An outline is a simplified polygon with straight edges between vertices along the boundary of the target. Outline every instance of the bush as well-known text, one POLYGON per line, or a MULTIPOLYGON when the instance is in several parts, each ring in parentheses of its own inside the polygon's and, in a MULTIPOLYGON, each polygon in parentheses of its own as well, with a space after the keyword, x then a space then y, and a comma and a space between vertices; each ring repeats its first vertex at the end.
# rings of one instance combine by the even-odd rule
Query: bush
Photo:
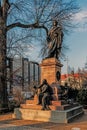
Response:
POLYGON ((85 107, 86 105, 87 107, 87 89, 83 88, 79 90, 77 98, 78 102, 85 107))
POLYGON ((19 102, 15 101, 17 100, 11 100, 13 101, 9 101, 8 105, 9 109, 9 111, 13 111, 14 109, 15 108, 20 106, 19 102))

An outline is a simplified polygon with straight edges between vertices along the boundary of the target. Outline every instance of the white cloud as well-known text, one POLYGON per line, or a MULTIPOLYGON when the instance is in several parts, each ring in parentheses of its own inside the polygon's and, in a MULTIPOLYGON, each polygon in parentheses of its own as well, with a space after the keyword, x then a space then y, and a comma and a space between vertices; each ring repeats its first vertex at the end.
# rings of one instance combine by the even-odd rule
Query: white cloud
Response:
POLYGON ((73 20, 77 25, 78 23, 78 29, 77 27, 75 31, 84 32, 86 32, 87 30, 87 10, 84 10, 79 12, 73 16, 73 20))
POLYGON ((77 22, 87 22, 87 10, 82 10, 84 11, 81 11, 75 14, 74 17, 74 21, 77 22))

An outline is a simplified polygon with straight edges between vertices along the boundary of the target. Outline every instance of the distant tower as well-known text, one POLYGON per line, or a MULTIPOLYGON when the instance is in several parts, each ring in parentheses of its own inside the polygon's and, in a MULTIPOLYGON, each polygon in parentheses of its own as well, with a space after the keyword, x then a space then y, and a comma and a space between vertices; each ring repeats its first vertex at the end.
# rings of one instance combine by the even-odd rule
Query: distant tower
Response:
POLYGON ((87 70, 87 58, 86 56, 86 61, 84 69, 87 70))

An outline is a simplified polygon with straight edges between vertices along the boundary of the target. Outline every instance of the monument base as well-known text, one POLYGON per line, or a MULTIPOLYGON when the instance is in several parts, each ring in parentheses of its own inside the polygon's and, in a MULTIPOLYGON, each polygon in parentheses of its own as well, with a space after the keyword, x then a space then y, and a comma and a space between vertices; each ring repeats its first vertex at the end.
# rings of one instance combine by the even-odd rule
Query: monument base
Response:
POLYGON ((42 61, 40 65, 41 69, 41 84, 44 78, 45 79, 46 79, 49 84, 56 83, 60 84, 60 79, 58 79, 57 73, 59 72, 61 75, 61 68, 63 65, 59 62, 61 61, 59 61, 55 58, 49 58, 42 60, 42 61))
POLYGON ((15 116, 13 117, 17 119, 30 120, 42 121, 46 122, 61 123, 67 123, 74 119, 76 117, 81 116, 79 115, 83 114, 83 110, 82 106, 77 103, 70 104, 66 104, 65 102, 60 100, 56 101, 51 101, 50 105, 49 106, 51 110, 47 111, 49 110, 41 110, 42 106, 41 105, 37 105, 37 98, 35 97, 33 101, 33 99, 31 100, 26 100, 26 103, 25 104, 21 104, 20 107, 21 108, 15 108, 13 116, 15 116))
POLYGON ((40 121, 48 122, 59 123, 67 123, 73 120, 74 118, 79 116, 83 114, 82 106, 76 106, 78 107, 71 108, 67 110, 60 111, 60 110, 53 111, 49 111, 35 110, 23 108, 17 108, 14 110, 14 114, 13 117, 17 119, 29 120, 40 121))

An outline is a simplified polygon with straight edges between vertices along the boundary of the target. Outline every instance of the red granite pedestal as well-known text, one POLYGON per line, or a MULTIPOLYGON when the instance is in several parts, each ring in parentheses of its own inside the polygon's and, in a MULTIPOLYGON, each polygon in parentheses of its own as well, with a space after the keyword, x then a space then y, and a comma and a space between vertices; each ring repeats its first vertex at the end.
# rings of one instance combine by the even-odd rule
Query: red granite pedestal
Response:
POLYGON ((41 69, 41 83, 43 79, 46 79, 49 84, 52 84, 54 82, 60 84, 60 79, 59 82, 56 75, 58 71, 59 72, 61 73, 61 68, 63 65, 59 62, 61 61, 59 61, 55 58, 49 58, 42 60, 42 61, 40 65, 41 69))

